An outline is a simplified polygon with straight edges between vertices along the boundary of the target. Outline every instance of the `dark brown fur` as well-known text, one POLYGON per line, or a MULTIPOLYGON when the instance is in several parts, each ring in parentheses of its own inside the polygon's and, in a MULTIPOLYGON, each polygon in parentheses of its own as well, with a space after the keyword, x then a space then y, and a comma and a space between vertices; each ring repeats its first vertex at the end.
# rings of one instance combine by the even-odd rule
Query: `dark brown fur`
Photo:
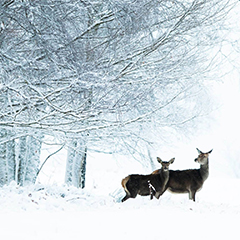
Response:
POLYGON ((135 198, 138 194, 142 196, 152 195, 154 196, 158 199, 162 194, 165 190, 166 185, 168 181, 169 174, 169 170, 168 169, 170 164, 174 162, 174 158, 172 159, 168 162, 164 162, 159 158, 157 158, 160 163, 162 164, 162 168, 160 169, 158 174, 141 175, 137 174, 133 174, 128 176, 122 180, 122 185, 126 193, 126 196, 122 199, 122 203, 123 202, 130 198, 135 198))
MULTIPOLYGON (((167 190, 174 193, 189 193, 189 199, 195 201, 195 196, 197 191, 198 191, 202 188, 204 181, 208 178, 209 172, 209 168, 208 157, 212 150, 207 153, 203 153, 198 149, 197 149, 199 154, 197 159, 196 157, 195 161, 201 164, 199 169, 179 170, 175 171, 173 170, 169 170, 169 179, 167 184, 165 190, 167 190)), ((160 170, 155 170, 152 174, 156 173, 156 172, 160 170)))

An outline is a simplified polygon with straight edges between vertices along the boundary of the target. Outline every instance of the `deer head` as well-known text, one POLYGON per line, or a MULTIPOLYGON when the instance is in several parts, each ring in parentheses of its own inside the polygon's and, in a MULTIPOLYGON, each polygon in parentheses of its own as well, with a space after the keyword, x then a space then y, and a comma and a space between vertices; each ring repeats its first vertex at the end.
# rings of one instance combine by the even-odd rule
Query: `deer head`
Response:
POLYGON ((173 163, 175 159, 176 158, 173 158, 167 162, 166 161, 162 161, 158 156, 157 159, 157 160, 162 166, 163 171, 168 171, 169 169, 169 165, 173 163))
POLYGON ((207 163, 208 161, 209 154, 213 151, 212 150, 208 151, 210 152, 204 153, 197 148, 198 154, 199 154, 197 158, 196 157, 195 162, 197 162, 201 165, 203 165, 207 163))

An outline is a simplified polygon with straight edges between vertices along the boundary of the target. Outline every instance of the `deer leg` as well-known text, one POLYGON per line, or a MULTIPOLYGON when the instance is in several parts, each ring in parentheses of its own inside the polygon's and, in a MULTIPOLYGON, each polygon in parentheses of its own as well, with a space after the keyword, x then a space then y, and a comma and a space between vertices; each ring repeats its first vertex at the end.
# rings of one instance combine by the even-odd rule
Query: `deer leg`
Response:
POLYGON ((123 202, 130 198, 130 195, 126 194, 126 195, 121 201, 123 202))
POLYGON ((158 200, 162 194, 160 193, 162 192, 157 192, 156 191, 155 196, 158 200))
POLYGON ((157 187, 155 190, 155 195, 154 195, 158 200, 160 197, 163 193, 163 191, 161 187, 157 187))
POLYGON ((154 199, 153 198, 153 195, 154 197, 156 193, 155 189, 151 183, 149 179, 148 184, 150 196, 150 200, 154 199))
POLYGON ((150 200, 152 200, 154 195, 155 195, 155 191, 151 188, 150 189, 150 200))
POLYGON ((192 191, 190 189, 189 192, 189 200, 192 200, 193 199, 192 195, 192 191))
POLYGON ((196 190, 193 190, 192 193, 192 199, 195 203, 195 200, 196 190))
POLYGON ((189 192, 189 199, 194 201, 195 203, 195 200, 196 190, 192 190, 192 188, 189 192))
POLYGON ((136 198, 136 197, 138 193, 139 192, 135 189, 128 189, 128 192, 124 191, 126 192, 126 196, 122 199, 122 203, 123 202, 130 198, 136 198))

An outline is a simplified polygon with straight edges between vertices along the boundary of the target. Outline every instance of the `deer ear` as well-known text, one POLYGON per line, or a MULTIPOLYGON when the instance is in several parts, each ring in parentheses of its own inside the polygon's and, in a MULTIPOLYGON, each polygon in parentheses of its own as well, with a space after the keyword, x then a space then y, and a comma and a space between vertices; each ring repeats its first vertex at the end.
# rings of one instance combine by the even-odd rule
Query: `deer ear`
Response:
POLYGON ((214 149, 210 150, 207 154, 210 154, 213 150, 214 149))
POLYGON ((157 161, 160 163, 162 163, 162 160, 158 157, 157 156, 157 161))
POLYGON ((168 162, 171 164, 174 162, 175 158, 173 158, 168 162))
POLYGON ((202 152, 197 148, 196 148, 198 152, 198 154, 202 154, 202 152))

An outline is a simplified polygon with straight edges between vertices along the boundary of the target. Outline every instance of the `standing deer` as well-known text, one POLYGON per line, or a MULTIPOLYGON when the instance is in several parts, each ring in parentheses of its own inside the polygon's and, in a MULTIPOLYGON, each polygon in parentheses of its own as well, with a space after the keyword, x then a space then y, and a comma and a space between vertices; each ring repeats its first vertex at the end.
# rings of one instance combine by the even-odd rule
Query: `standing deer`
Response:
MULTIPOLYGON (((200 164, 200 168, 199 169, 179 170, 176 171, 172 170, 169 171, 169 180, 166 186, 165 191, 167 190, 174 193, 189 193, 189 199, 195 201, 195 196, 197 191, 198 191, 202 188, 203 184, 208 177, 209 173, 209 155, 212 151, 212 150, 206 153, 201 152, 197 147, 198 154, 200 155, 194 160, 200 164)), ((158 174, 158 169, 151 174, 158 174)))
POLYGON ((169 162, 163 162, 158 156, 157 158, 158 162, 162 165, 162 167, 157 174, 142 175, 136 174, 130 175, 124 178, 121 183, 126 193, 126 196, 122 199, 122 203, 123 202, 130 198, 135 198, 138 194, 142 196, 152 195, 151 196, 151 200, 153 195, 158 199, 162 194, 165 190, 166 185, 168 181, 169 175, 169 165, 173 163, 175 159, 176 158, 172 158, 169 162))

